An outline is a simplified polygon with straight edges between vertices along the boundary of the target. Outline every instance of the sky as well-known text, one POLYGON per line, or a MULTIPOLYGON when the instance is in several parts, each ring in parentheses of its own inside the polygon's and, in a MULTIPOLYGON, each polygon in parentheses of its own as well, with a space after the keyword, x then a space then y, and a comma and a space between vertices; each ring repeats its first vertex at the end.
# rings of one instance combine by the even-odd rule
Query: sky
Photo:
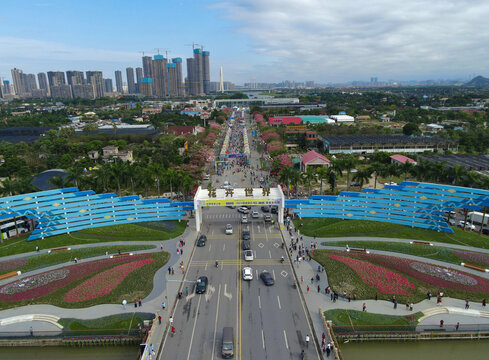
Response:
POLYGON ((10 70, 16 66, 28 74, 53 70, 102 70, 106 78, 114 78, 114 70, 122 70, 125 82, 125 68, 141 66, 142 50, 147 56, 168 51, 168 57, 192 57, 192 43, 210 51, 211 81, 219 81, 219 67, 223 66, 224 80, 241 84, 252 81, 262 82, 299 81, 313 80, 318 83, 336 83, 356 80, 369 81, 370 77, 376 77, 381 81, 393 80, 468 79, 473 75, 489 76, 489 1, 485 0, 204 0, 147 0, 141 1, 109 0, 1 0, 0 5, 0 77, 11 80, 10 70))

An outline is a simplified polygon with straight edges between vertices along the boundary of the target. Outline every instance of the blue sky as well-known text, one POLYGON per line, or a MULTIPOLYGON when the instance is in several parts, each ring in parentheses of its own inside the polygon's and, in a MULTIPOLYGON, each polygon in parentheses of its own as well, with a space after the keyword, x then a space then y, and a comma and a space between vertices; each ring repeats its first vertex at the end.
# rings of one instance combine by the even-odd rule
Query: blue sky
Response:
POLYGON ((113 78, 114 70, 141 66, 141 51, 151 55, 156 53, 155 48, 169 49, 169 57, 191 57, 191 42, 203 44, 205 49, 211 52, 211 80, 218 80, 219 66, 223 66, 225 79, 239 83, 247 82, 254 77, 257 81, 312 80, 319 82, 336 82, 354 80, 368 80, 372 75, 384 80, 466 78, 473 74, 489 75, 489 33, 487 29, 489 2, 482 0, 374 0, 367 2, 360 0, 184 0, 178 1, 156 0, 133 1, 115 0, 2 0, 0 7, 0 76, 10 79, 10 68, 18 67, 29 73, 53 70, 102 70, 105 77, 113 78))

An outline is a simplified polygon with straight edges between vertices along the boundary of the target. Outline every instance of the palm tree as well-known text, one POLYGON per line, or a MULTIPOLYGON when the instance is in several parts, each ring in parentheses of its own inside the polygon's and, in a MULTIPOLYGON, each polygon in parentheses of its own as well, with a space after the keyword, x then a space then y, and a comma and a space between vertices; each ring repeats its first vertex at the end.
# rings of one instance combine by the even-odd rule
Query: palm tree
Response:
POLYGON ((110 181, 111 174, 111 170, 110 165, 106 164, 97 169, 94 174, 98 182, 101 182, 103 192, 107 192, 108 188, 108 184, 110 181))
POLYGON ((458 164, 454 164, 454 166, 448 169, 447 173, 448 181, 454 185, 459 185, 467 175, 467 171, 465 167, 461 166, 458 164))
POLYGON ((334 193, 336 188, 337 180, 337 172, 333 166, 329 166, 327 170, 327 178, 328 182, 330 185, 331 192, 334 193))
POLYGON ((58 189, 64 188, 70 185, 71 184, 69 176, 63 176, 65 177, 59 176, 55 176, 48 180, 48 182, 54 186, 54 188, 60 188, 58 189))
POLYGON ((294 171, 293 168, 289 167, 285 167, 280 171, 279 176, 279 181, 283 183, 287 183, 287 197, 290 198, 290 189, 292 172, 294 171))
POLYGON ((311 182, 316 180, 316 172, 314 168, 310 166, 309 165, 306 169, 306 170, 302 175, 304 182, 308 184, 308 195, 310 198, 311 194, 311 182))
POLYGON ((379 162, 373 162, 370 166, 371 173, 374 173, 374 187, 376 190, 377 183, 377 179, 379 175, 382 171, 382 169, 384 166, 385 165, 379 162))
POLYGON ((73 168, 68 169, 69 179, 74 181, 75 187, 79 188, 79 181, 82 176, 83 176, 84 172, 84 167, 80 165, 75 163, 75 166, 71 167, 73 168))
POLYGON ((17 183, 9 178, 5 178, 1 183, 0 188, 0 193, 4 196, 13 196, 13 195, 18 193, 17 187, 17 183))
POLYGON ((174 198, 173 197, 173 182, 174 184, 178 177, 178 172, 173 169, 168 169, 165 174, 166 180, 168 183, 170 187, 170 199, 174 198))
POLYGON ((191 191, 196 183, 196 180, 189 175, 187 174, 185 174, 182 180, 182 183, 184 191, 184 200, 186 199, 186 195, 191 191))
POLYGON ((125 171, 129 180, 131 187, 131 191, 132 195, 135 195, 135 186, 136 180, 140 174, 141 170, 141 168, 138 163, 126 163, 126 171, 125 171))
POLYGON ((115 159, 113 163, 110 166, 110 179, 116 182, 117 190, 118 195, 121 196, 121 182, 124 178, 126 171, 126 169, 124 163, 119 159, 115 159))
POLYGON ((145 196, 148 197, 148 189, 153 185, 154 185, 153 177, 151 172, 148 167, 143 167, 137 179, 140 186, 142 186, 145 192, 145 196))
POLYGON ((159 163, 152 163, 149 167, 150 170, 153 175, 156 179, 157 188, 157 192, 158 198, 160 195, 160 179, 164 174, 164 170, 163 166, 159 163))
POLYGON ((344 156, 346 157, 341 158, 341 165, 343 170, 346 170, 347 174, 347 191, 349 191, 350 181, 350 174, 352 169, 354 169, 357 163, 357 159, 351 155, 344 156))
POLYGON ((369 168, 365 168, 360 170, 359 170, 354 174, 353 179, 354 180, 359 182, 361 187, 363 186, 364 182, 367 182, 368 183, 370 179, 372 174, 372 170, 369 168))
POLYGON ((407 175, 411 173, 414 169, 414 164, 408 161, 407 161, 400 166, 401 170, 401 171, 404 175, 404 181, 408 180, 407 179, 407 175))
POLYGON ((297 188, 298 184, 301 179, 301 175, 300 171, 293 169, 290 176, 290 184, 294 186, 296 194, 297 194, 297 188))
POLYGON ((320 183, 320 195, 322 195, 323 180, 327 177, 328 171, 323 167, 319 167, 316 171, 316 173, 319 179, 320 183))

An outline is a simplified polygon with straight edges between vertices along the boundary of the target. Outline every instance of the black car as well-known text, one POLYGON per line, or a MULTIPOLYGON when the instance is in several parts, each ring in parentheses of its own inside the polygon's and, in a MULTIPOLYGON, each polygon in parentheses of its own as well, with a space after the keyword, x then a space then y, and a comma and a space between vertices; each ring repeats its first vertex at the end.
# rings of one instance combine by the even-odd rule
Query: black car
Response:
POLYGON ((206 290, 208 282, 208 278, 206 276, 202 276, 198 278, 196 284, 196 290, 195 290, 197 294, 201 294, 206 292, 206 290))
POLYGON ((260 277, 266 286, 270 286, 274 285, 274 281, 273 277, 269 272, 265 271, 263 271, 260 275, 260 277))
POLYGON ((242 249, 245 250, 250 250, 250 241, 248 240, 243 240, 242 243, 242 249))
POLYGON ((198 239, 197 241, 197 245, 198 247, 202 247, 205 246, 207 239, 205 235, 201 235, 198 239))
POLYGON ((269 211, 269 207, 267 206, 262 206, 261 208, 262 212, 268 213, 269 211))
POLYGON ((271 213, 273 214, 277 214, 278 212, 278 207, 275 205, 271 207, 271 213))
POLYGON ((250 231, 248 230, 242 230, 242 240, 250 240, 250 231))

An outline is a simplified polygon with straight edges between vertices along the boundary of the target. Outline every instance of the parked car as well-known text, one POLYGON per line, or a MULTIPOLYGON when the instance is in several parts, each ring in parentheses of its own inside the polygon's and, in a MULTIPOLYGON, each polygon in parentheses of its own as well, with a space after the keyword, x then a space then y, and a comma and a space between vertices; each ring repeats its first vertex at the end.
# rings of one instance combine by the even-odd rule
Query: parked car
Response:
POLYGON ((248 230, 242 230, 242 239, 245 240, 250 240, 250 231, 248 230))
POLYGON ((250 250, 246 250, 244 253, 244 260, 247 261, 253 261, 253 252, 250 250))
POLYGON ((360 187, 361 186, 360 182, 353 182, 349 185, 355 187, 360 187))
POLYGON ((278 212, 278 206, 274 205, 272 206, 271 207, 271 213, 273 214, 277 214, 278 212))
POLYGON ((267 214, 264 216, 264 221, 267 222, 271 222, 272 218, 271 215, 267 214))
POLYGON ((206 276, 202 276, 198 278, 196 282, 196 290, 195 290, 197 294, 201 294, 206 292, 206 290, 208 282, 208 278, 206 276))
POLYGON ((225 233, 228 235, 233 234, 233 229, 231 224, 227 224, 225 228, 225 233))
POLYGON ((269 207, 267 206, 262 206, 261 208, 262 212, 268 213, 269 211, 269 207))
POLYGON ((239 207, 238 210, 238 212, 245 214, 248 214, 249 213, 249 209, 246 207, 239 207))
POLYGON ((198 238, 197 242, 197 246, 199 247, 201 247, 205 246, 207 240, 206 235, 202 235, 198 238))
POLYGON ((274 281, 273 277, 269 272, 265 271, 263 271, 260 275, 260 277, 266 286, 270 286, 274 285, 274 281))
POLYGON ((259 213, 257 211, 253 211, 251 214, 252 218, 259 218, 259 213))
POLYGON ((246 215, 243 215, 241 220, 242 224, 246 224, 248 223, 248 219, 246 215))
POLYGON ((253 278, 253 272, 251 267, 244 267, 242 270, 242 274, 243 280, 252 280, 253 278))
MULTIPOLYGON (((465 228, 468 229, 472 230, 476 230, 476 226, 467 222, 465 225, 465 228)), ((462 229, 464 226, 464 220, 460 220, 459 223, 459 225, 462 229)))
POLYGON ((248 240, 243 240, 242 243, 242 249, 245 250, 250 250, 250 241, 248 240))

